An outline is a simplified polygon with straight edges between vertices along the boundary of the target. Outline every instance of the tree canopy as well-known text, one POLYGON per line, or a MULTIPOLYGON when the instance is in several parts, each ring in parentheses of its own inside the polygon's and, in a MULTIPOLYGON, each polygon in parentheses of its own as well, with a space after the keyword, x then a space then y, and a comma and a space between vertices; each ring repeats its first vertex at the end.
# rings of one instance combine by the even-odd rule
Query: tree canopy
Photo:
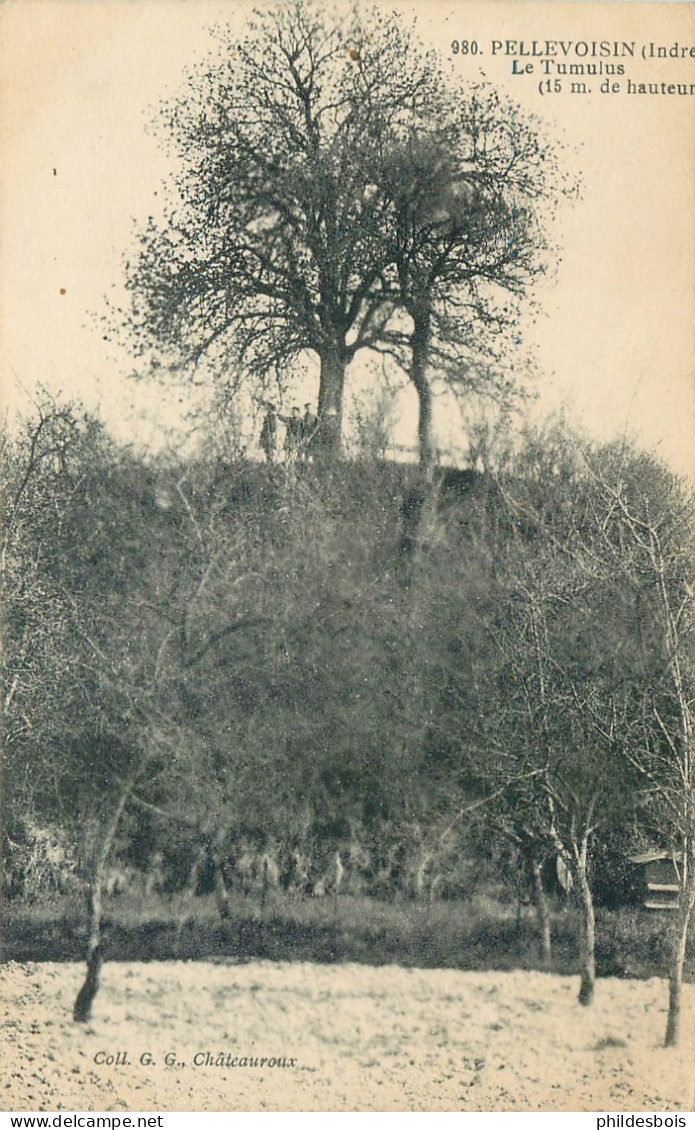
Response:
POLYGON ((339 27, 319 4, 296 0, 258 17, 240 43, 219 28, 217 53, 190 74, 183 95, 162 105, 158 127, 177 164, 162 221, 151 220, 140 234, 140 248, 127 272, 133 305, 127 321, 137 347, 145 354, 155 347, 183 366, 208 357, 221 383, 250 373, 258 393, 288 384, 298 358, 310 353, 319 363, 319 446, 329 454, 339 447, 346 367, 362 349, 392 353, 414 382, 420 401, 420 453, 426 462, 431 454, 431 367, 462 388, 483 387, 499 395, 509 390, 500 373, 509 373, 509 337, 519 315, 518 305, 546 264, 545 219, 566 185, 539 123, 488 89, 458 86, 448 79, 434 53, 425 52, 398 15, 374 11, 339 27))

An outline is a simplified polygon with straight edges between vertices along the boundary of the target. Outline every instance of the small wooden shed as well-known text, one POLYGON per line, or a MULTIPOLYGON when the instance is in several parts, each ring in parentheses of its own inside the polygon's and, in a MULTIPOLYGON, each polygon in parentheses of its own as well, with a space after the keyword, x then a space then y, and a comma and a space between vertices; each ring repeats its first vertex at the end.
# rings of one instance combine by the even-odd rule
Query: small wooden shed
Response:
POLYGON ((653 850, 630 856, 629 861, 633 866, 633 885, 640 903, 645 910, 676 911, 679 906, 680 875, 679 862, 675 854, 664 851, 653 850))

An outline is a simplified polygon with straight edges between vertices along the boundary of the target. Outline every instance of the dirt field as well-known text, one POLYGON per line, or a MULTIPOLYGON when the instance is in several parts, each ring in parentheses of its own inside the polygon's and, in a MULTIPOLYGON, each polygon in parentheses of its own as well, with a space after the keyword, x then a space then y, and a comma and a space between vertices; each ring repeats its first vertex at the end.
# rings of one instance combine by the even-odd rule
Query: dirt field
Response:
POLYGON ((685 986, 684 1045, 675 1052, 662 1049, 667 989, 663 981, 600 980, 593 1009, 577 1006, 575 980, 538 973, 478 973, 381 967, 254 963, 246 965, 165 962, 107 964, 90 1025, 73 1024, 70 1009, 84 969, 76 964, 9 964, 2 970, 0 989, 5 1025, 3 1110, 12 1110, 445 1111, 644 1111, 693 1110, 695 1106, 695 985, 685 986), (277 1060, 269 1065, 243 1062, 250 1057, 277 1060), (101 1062, 106 1056, 119 1058, 112 1064, 101 1062))

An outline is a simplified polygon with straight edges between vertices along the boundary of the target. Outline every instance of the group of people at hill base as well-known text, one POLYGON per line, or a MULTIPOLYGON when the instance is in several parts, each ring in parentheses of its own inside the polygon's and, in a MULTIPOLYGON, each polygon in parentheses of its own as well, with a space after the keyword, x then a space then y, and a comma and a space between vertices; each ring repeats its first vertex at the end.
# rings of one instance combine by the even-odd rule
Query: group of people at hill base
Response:
POLYGON ((294 405, 289 416, 280 415, 273 403, 265 402, 266 411, 260 434, 260 445, 268 463, 273 463, 277 460, 278 421, 285 425, 284 448, 285 464, 300 461, 310 462, 313 458, 312 445, 318 426, 318 419, 310 403, 306 403, 304 415, 300 415, 300 408, 294 405))

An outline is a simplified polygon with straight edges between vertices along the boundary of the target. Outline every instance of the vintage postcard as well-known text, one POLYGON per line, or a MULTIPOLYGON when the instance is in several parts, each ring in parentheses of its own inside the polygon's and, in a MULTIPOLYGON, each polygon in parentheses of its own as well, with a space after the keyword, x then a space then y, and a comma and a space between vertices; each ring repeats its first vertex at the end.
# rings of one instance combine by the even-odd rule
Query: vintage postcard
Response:
POLYGON ((695 1106, 695 826, 693 544, 695 416, 695 6, 691 3, 368 0, 25 0, 0 6, 0 377, 2 392, 3 922, 0 1000, 5 1026, 5 1112, 333 1112, 641 1112, 676 1127, 695 1106))

